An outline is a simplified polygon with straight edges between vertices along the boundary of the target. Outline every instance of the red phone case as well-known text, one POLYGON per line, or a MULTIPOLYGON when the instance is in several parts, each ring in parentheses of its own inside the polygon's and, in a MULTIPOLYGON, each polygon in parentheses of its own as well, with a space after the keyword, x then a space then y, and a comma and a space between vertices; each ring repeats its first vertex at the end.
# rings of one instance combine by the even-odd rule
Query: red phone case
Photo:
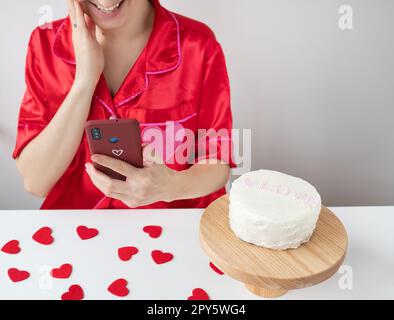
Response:
MULTIPOLYGON (((136 167, 141 168, 143 167, 142 149, 139 122, 134 119, 117 119, 115 120, 94 120, 88 121, 85 127, 85 131, 89 147, 91 154, 103 154, 126 162, 136 167)), ((93 164, 96 168, 112 178, 120 180, 127 180, 124 176, 106 167, 97 164, 93 164)))

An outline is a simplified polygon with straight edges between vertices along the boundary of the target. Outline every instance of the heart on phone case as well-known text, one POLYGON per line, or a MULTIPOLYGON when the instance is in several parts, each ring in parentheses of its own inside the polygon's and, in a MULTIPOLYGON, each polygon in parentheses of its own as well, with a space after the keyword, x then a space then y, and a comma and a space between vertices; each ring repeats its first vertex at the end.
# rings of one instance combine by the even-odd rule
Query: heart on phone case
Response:
POLYGON ((120 157, 124 152, 124 150, 120 149, 116 149, 112 150, 112 152, 115 156, 120 157))

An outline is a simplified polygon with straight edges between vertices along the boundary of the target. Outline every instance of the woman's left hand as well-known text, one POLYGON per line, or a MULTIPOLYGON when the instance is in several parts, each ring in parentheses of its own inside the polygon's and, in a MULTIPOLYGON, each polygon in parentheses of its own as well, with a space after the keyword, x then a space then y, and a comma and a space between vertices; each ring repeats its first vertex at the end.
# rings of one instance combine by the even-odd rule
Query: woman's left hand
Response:
POLYGON ((177 171, 172 170, 164 164, 153 157, 148 159, 144 154, 144 158, 145 168, 137 168, 123 161, 104 155, 93 155, 92 161, 103 166, 111 169, 126 177, 126 181, 122 181, 111 178, 98 170, 90 163, 86 163, 86 170, 94 185, 106 196, 111 198, 120 200, 129 207, 133 208, 148 205, 160 201, 164 201, 169 202, 175 200, 177 192, 175 180, 177 175, 177 171))

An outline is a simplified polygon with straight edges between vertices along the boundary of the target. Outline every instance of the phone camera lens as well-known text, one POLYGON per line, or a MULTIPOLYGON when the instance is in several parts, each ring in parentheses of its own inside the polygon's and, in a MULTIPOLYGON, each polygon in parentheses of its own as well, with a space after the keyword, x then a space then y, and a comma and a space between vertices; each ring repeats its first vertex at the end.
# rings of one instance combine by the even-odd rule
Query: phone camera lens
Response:
POLYGON ((94 128, 93 130, 92 128, 92 132, 91 130, 93 140, 100 140, 102 139, 102 135, 100 129, 98 128, 94 128))

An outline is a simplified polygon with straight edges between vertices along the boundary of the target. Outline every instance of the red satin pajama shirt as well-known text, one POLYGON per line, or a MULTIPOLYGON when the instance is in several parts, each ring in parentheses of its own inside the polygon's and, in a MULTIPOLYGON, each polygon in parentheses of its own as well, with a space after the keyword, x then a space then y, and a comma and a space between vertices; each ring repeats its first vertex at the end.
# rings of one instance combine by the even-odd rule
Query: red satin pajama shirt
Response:
MULTIPOLYGON (((102 75, 94 94, 88 119, 108 119, 112 116, 125 119, 134 118, 140 122, 142 130, 151 127, 158 127, 165 132, 168 120, 196 132, 200 129, 232 129, 229 84, 224 55, 220 46, 211 30, 204 24, 171 12, 162 7, 158 1, 154 0, 156 14, 152 34, 147 44, 116 95, 112 97, 102 75)), ((56 113, 72 87, 76 69, 72 40, 72 28, 69 18, 53 22, 52 29, 37 28, 31 35, 28 50, 25 75, 27 87, 23 100, 19 116, 17 139, 13 157, 17 158, 25 146, 45 128, 56 113)), ((128 207, 120 201, 105 197, 93 184, 85 171, 85 163, 92 161, 85 134, 82 142, 70 166, 48 194, 41 209, 83 209, 104 208, 123 209, 128 207)), ((211 202, 225 193, 225 188, 221 189, 211 194, 200 198, 165 202, 158 202, 142 208, 204 208, 211 202)), ((175 170, 184 170, 190 167, 188 163, 167 165, 175 170)), ((220 144, 216 158, 220 158, 220 144)), ((235 165, 230 159, 230 167, 235 165)))

